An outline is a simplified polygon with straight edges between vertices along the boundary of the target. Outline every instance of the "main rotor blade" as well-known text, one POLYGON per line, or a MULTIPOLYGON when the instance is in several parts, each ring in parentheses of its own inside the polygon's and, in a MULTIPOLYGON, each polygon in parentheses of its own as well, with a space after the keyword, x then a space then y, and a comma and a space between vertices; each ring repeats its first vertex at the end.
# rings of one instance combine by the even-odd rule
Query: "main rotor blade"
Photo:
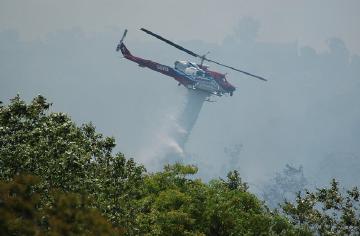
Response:
POLYGON ((181 50, 195 57, 200 57, 201 59, 201 56, 181 46, 173 42, 162 37, 161 36, 154 33, 146 29, 142 28, 141 29, 141 30, 148 34, 149 34, 169 44, 180 50, 181 50))
POLYGON ((260 76, 255 75, 245 71, 237 69, 233 67, 225 65, 221 63, 214 61, 210 59, 205 58, 204 60, 214 63, 218 65, 223 66, 230 69, 237 71, 242 73, 256 78, 264 81, 266 81, 268 80, 260 76))
POLYGON ((256 78, 265 81, 267 81, 268 80, 260 76, 255 75, 245 71, 237 69, 233 67, 225 65, 221 63, 208 59, 204 56, 201 56, 179 45, 167 39, 163 38, 163 37, 152 32, 144 28, 141 28, 141 30, 148 34, 149 34, 173 46, 178 49, 183 51, 195 57, 201 58, 203 60, 214 63, 221 66, 237 71, 242 73, 256 78))

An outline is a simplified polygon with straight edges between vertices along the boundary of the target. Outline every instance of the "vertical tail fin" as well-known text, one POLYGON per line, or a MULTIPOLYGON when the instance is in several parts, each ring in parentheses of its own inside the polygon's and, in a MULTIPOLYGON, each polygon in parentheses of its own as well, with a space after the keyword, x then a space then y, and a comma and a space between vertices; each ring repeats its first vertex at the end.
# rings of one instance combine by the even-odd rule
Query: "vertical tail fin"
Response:
POLYGON ((130 52, 126 47, 124 44, 125 43, 122 43, 117 46, 117 51, 121 50, 122 53, 124 57, 128 56, 132 56, 130 52))
POLYGON ((131 54, 129 50, 127 49, 123 42, 124 38, 125 38, 127 33, 127 29, 126 28, 121 39, 117 46, 116 51, 122 50, 121 51, 124 56, 130 56, 131 54))
POLYGON ((126 28, 121 39, 117 46, 116 51, 119 51, 121 48, 121 44, 123 44, 123 41, 126 36, 127 32, 127 30, 126 28))

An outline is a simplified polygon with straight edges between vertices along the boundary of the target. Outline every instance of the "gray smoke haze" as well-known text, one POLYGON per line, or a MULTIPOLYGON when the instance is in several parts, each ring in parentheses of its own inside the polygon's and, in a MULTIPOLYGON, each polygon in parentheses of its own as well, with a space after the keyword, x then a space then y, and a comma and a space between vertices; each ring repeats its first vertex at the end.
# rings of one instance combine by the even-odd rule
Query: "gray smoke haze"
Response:
MULTIPOLYGON (((186 89, 177 86, 175 81, 150 70, 141 68, 121 58, 114 50, 123 29, 111 30, 99 33, 84 33, 78 29, 58 31, 49 35, 42 41, 21 41, 16 31, 0 31, 0 100, 6 102, 18 93, 27 100, 41 93, 54 103, 53 110, 67 112, 79 123, 92 121, 99 131, 116 138, 118 151, 145 163, 150 170, 154 161, 162 160, 150 152, 154 142, 158 144, 158 135, 164 127, 172 127, 169 132, 182 150, 186 140, 185 148, 188 158, 185 162, 197 164, 200 169, 200 175, 206 179, 224 176, 234 164, 245 180, 257 185, 271 178, 276 171, 281 171, 287 163, 303 166, 305 175, 315 184, 328 182, 327 177, 335 177, 352 185, 359 184, 360 160, 360 56, 350 52, 340 38, 331 38, 326 41, 328 49, 320 52, 310 47, 299 46, 296 42, 278 43, 258 41, 257 37, 261 24, 255 20, 247 18, 239 22, 238 27, 219 44, 200 41, 179 41, 182 45, 200 53, 211 50, 210 57, 239 68, 264 76, 270 80, 266 83, 248 78, 240 74, 212 66, 213 69, 228 73, 228 80, 238 87, 233 97, 218 98, 216 103, 195 104, 200 113, 196 112, 182 114, 191 114, 192 120, 184 130, 192 130, 191 134, 172 131, 180 127, 171 126, 181 115, 181 111, 186 106, 186 89), (235 155, 223 150, 241 145, 241 150, 235 155), (346 173, 353 173, 352 179, 346 173), (197 123, 192 122, 197 116, 197 123)), ((170 65, 177 59, 189 59, 183 54, 159 42, 125 41, 132 54, 170 65)))

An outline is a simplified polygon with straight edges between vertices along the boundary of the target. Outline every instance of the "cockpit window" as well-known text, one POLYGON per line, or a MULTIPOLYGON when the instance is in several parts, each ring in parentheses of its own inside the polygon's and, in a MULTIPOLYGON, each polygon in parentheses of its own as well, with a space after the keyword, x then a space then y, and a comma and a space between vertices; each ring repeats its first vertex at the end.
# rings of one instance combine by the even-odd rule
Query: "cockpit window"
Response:
POLYGON ((193 63, 191 62, 190 62, 189 63, 189 64, 195 67, 197 66, 193 63))
POLYGON ((199 67, 196 63, 190 62, 189 63, 190 65, 194 67, 199 69, 199 67))
POLYGON ((204 77, 204 72, 202 71, 197 71, 196 74, 198 76, 204 77))

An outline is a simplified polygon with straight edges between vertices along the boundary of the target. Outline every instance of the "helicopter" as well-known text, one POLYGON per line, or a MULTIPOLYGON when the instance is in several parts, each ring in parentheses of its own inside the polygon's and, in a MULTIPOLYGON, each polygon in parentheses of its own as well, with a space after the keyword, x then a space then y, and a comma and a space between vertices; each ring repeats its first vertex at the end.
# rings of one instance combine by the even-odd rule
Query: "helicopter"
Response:
POLYGON ((260 76, 241 70, 235 68, 207 58, 207 54, 201 55, 187 49, 146 29, 141 28, 142 31, 196 58, 200 58, 200 64, 185 60, 176 60, 173 67, 168 66, 156 62, 132 55, 123 42, 128 32, 126 28, 121 39, 117 46, 116 51, 121 51, 124 57, 125 58, 136 63, 141 67, 145 67, 173 78, 177 81, 179 86, 182 85, 188 89, 197 90, 201 90, 213 95, 221 97, 225 94, 232 96, 236 88, 226 80, 226 74, 210 70, 208 66, 203 64, 204 61, 216 64, 224 67, 264 81, 268 81, 266 79, 260 76))

